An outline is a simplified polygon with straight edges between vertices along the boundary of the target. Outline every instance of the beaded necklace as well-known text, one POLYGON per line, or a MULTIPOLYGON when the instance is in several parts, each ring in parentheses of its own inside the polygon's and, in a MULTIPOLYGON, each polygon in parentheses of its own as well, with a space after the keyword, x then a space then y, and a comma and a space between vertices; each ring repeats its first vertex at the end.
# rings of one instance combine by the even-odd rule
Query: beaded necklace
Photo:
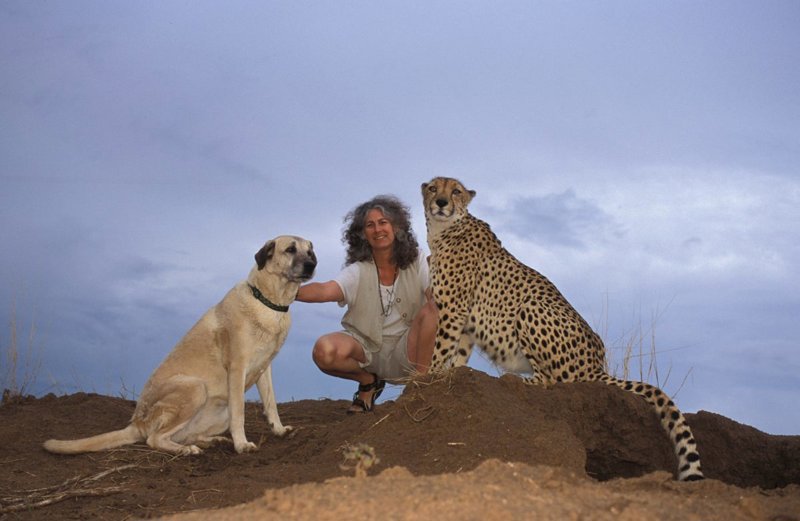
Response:
POLYGON ((394 274, 391 287, 387 291, 388 302, 386 306, 384 306, 384 301, 381 286, 380 273, 376 262, 375 264, 378 281, 378 291, 382 314, 384 317, 388 317, 390 313, 395 299, 394 298, 396 283, 398 272, 396 268, 394 274))

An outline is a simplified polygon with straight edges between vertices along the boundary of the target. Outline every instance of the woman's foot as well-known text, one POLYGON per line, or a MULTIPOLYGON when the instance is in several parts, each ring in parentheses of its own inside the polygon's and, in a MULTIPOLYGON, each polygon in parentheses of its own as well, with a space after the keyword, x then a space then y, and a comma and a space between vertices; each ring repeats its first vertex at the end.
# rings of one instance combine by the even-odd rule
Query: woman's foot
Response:
POLYGON ((386 382, 378 378, 377 374, 371 373, 373 377, 373 382, 368 384, 359 384, 358 391, 354 394, 352 403, 350 407, 347 411, 347 414, 351 414, 372 412, 375 402, 382 392, 385 386, 386 382))

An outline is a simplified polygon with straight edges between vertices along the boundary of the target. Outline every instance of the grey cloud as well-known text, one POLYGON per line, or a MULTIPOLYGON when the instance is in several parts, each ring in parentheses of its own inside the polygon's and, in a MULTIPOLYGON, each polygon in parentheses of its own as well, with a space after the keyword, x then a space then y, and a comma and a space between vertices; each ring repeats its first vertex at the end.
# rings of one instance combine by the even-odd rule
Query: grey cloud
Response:
POLYGON ((514 199, 508 210, 503 210, 502 215, 513 216, 504 220, 500 228, 521 238, 539 244, 554 245, 578 249, 585 249, 588 243, 605 238, 618 238, 625 234, 621 226, 615 222, 614 218, 590 200, 579 197, 572 188, 560 193, 514 199))

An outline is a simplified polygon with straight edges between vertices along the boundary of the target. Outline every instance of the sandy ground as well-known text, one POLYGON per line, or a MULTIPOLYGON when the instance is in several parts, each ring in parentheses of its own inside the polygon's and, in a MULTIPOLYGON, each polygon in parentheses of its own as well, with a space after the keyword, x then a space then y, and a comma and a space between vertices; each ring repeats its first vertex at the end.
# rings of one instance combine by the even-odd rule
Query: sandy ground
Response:
POLYGON ((0 406, 0 519, 124 519, 174 516, 178 519, 319 519, 363 518, 414 519, 423 516, 444 519, 517 519, 534 515, 542 519, 695 519, 729 521, 739 519, 800 520, 800 436, 772 436, 710 412, 688 414, 708 481, 681 484, 673 480, 675 462, 669 441, 646 403, 636 396, 596 383, 558 385, 549 389, 526 386, 513 376, 497 378, 463 367, 445 378, 411 382, 397 400, 379 404, 373 413, 347 417, 345 400, 305 400, 278 405, 284 423, 298 428, 292 436, 278 439, 270 434, 256 404, 248 404, 246 428, 249 439, 260 443, 259 452, 237 455, 229 444, 213 447, 200 456, 178 458, 155 452, 142 445, 87 455, 57 457, 42 450, 41 443, 50 437, 81 437, 125 426, 135 403, 118 398, 89 394, 15 400, 0 406))

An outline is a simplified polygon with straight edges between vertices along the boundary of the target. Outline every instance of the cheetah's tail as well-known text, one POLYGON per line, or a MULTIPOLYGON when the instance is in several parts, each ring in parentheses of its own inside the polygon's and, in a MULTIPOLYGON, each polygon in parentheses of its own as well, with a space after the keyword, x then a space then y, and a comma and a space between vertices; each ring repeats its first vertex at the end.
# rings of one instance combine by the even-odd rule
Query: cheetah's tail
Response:
POLYGON ((704 479, 701 467, 700 458, 696 442, 689 426, 684 416, 670 398, 660 389, 652 385, 642 382, 622 380, 604 373, 596 378, 598 380, 644 397, 654 408, 659 417, 662 426, 671 439, 678 462, 678 481, 691 481, 704 479))

